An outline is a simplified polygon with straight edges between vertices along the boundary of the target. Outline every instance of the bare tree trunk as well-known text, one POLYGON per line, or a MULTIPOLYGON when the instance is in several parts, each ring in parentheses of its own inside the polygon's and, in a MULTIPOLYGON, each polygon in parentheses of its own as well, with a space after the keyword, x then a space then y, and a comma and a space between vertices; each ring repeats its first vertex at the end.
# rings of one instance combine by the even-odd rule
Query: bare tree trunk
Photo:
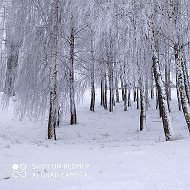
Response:
POLYGON ((185 88, 184 79, 184 75, 182 67, 183 57, 181 45, 178 43, 174 45, 175 56, 176 66, 177 73, 177 77, 178 81, 177 79, 179 89, 179 93, 180 95, 182 108, 184 115, 189 131, 190 133, 190 110, 189 105, 187 99, 185 88))
POLYGON ((109 112, 113 112, 113 90, 111 86, 109 88, 110 92, 109 105, 109 112))
POLYGON ((120 102, 119 98, 119 94, 118 81, 118 77, 116 75, 115 79, 115 83, 116 97, 116 102, 119 103, 120 102))
MULTIPOLYGON (((162 112, 162 108, 161 110, 162 105, 161 100, 160 102, 161 98, 159 92, 158 92, 157 96, 158 94, 158 100, 159 114, 160 118, 162 118, 163 113, 162 112)), ((169 111, 169 110, 168 109, 168 111, 169 111)))
POLYGON ((107 89, 108 91, 107 82, 107 76, 105 72, 104 79, 104 86, 105 84, 104 91, 105 89, 104 94, 104 109, 107 110, 108 109, 107 102, 107 89))
POLYGON ((154 77, 153 68, 151 68, 151 99, 154 99, 154 77))
POLYGON ((162 112, 160 99, 159 94, 157 88, 156 90, 156 109, 159 110, 159 115, 161 119, 162 117, 162 112))
POLYGON ((163 125, 165 134, 166 141, 169 141, 173 139, 174 137, 173 129, 172 128, 171 119, 169 115, 169 111, 167 105, 167 100, 164 88, 164 86, 163 82, 161 78, 161 74, 159 70, 158 59, 155 57, 153 57, 153 66, 155 78, 156 84, 158 90, 158 94, 160 105, 160 109, 162 116, 163 125))
POLYGON ((133 91, 133 93, 134 103, 137 99, 136 86, 135 88, 134 86, 133 91))
POLYGON ((124 111, 127 111, 127 83, 125 81, 124 86, 124 92, 123 96, 124 100, 124 111))
POLYGON ((140 106, 139 105, 139 87, 136 88, 137 92, 137 108, 138 110, 140 106))
POLYGON ((121 67, 120 69, 120 77, 121 85, 122 95, 122 99, 124 102, 124 96, 125 90, 124 87, 125 89, 124 85, 123 78, 122 72, 123 74, 122 69, 121 67))
POLYGON ((168 71, 168 65, 167 60, 166 58, 165 67, 165 88, 167 99, 167 103, 169 112, 171 112, 170 103, 170 99, 169 90, 170 80, 169 75, 170 73, 168 71))
POLYGON ((109 105, 109 112, 113 112, 114 100, 114 95, 113 80, 113 65, 112 64, 114 63, 109 63, 109 88, 110 92, 109 105))
POLYGON ((146 73, 146 77, 145 88, 145 103, 146 109, 148 112, 149 104, 149 87, 148 80, 148 76, 146 73))
POLYGON ((133 101, 135 102, 137 98, 136 89, 136 81, 135 74, 132 75, 134 75, 133 78, 134 78, 133 81, 134 79, 133 86, 133 101))
POLYGON ((123 81, 124 85, 123 83, 124 87, 123 85, 124 89, 123 95, 124 107, 124 111, 127 111, 127 87, 126 74, 126 65, 124 62, 123 75, 123 81))
POLYGON ((173 139, 174 138, 174 134, 168 108, 167 105, 167 100, 164 85, 162 79, 162 78, 159 67, 159 62, 157 48, 156 38, 154 28, 154 24, 152 20, 149 22, 150 30, 150 37, 151 47, 152 53, 153 69, 156 85, 157 87, 160 104, 160 109, 161 109, 163 125, 165 136, 166 141, 169 141, 173 139))
POLYGON ((105 93, 104 86, 105 88, 104 81, 104 75, 101 79, 101 106, 104 106, 105 102, 104 103, 105 99, 104 96, 105 98, 104 91, 105 93))
POLYGON ((74 27, 71 28, 70 45, 70 66, 69 70, 70 82, 70 92, 69 90, 70 94, 70 115, 71 113, 70 123, 71 125, 75 125, 77 122, 76 110, 75 103, 75 97, 74 80, 74 54, 75 42, 74 31, 74 27))
POLYGON ((143 131, 146 125, 146 116, 145 101, 145 97, 144 86, 142 80, 142 78, 139 79, 140 91, 140 106, 141 104, 140 108, 141 106, 140 113, 140 131, 143 131))
MULTIPOLYGON (((91 40, 91 57, 90 70, 90 74, 91 90, 91 100, 90 107, 90 111, 94 112, 95 110, 95 64, 94 60, 95 62, 94 54, 93 37, 91 40)), ((91 31, 92 36, 93 36, 93 32, 91 31)))
POLYGON ((95 109, 95 91, 94 76, 94 63, 92 67, 91 70, 92 68, 91 75, 91 98, 90 111, 93 111, 94 113, 95 109))
POLYGON ((186 71, 185 72, 184 58, 183 45, 184 45, 181 40, 184 38, 178 33, 179 29, 177 25, 177 22, 184 16, 180 15, 180 17, 178 11, 180 8, 180 3, 175 1, 171 1, 169 9, 170 18, 169 16, 171 26, 175 27, 172 29, 174 30, 173 35, 174 39, 176 40, 174 44, 174 48, 175 60, 177 75, 177 80, 179 91, 181 102, 181 104, 184 115, 189 131, 190 133, 190 110, 188 102, 189 97, 189 88, 187 78, 185 75, 186 71))
POLYGON ((169 83, 168 81, 168 87, 169 99, 171 102, 171 66, 170 53, 170 49, 169 51, 170 47, 168 47, 168 79, 169 83))
POLYGON ((53 7, 53 17, 52 21, 53 29, 51 35, 51 40, 50 38, 51 46, 51 56, 50 75, 50 107, 49 112, 48 131, 48 139, 53 139, 53 137, 56 141, 56 135, 55 130, 57 122, 57 81, 57 58, 58 40, 58 30, 59 26, 58 22, 59 18, 59 0, 54 0, 53 7))
POLYGON ((159 103, 158 90, 156 88, 156 109, 160 108, 159 107, 159 103))
POLYGON ((179 111, 183 110, 182 109, 181 106, 181 102, 180 98, 179 89, 177 75, 177 69, 176 72, 176 90, 177 94, 178 104, 179 111))
POLYGON ((190 104, 190 85, 189 80, 187 67, 185 58, 184 60, 183 58, 182 64, 181 62, 184 77, 184 81, 186 94, 188 100, 189 106, 190 104))

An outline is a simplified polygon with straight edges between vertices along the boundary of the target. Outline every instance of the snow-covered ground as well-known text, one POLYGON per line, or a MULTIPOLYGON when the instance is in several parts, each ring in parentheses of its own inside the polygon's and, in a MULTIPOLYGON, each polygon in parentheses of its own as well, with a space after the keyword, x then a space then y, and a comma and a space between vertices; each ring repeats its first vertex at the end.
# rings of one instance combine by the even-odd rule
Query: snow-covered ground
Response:
POLYGON ((172 100, 172 119, 176 140, 171 142, 165 142, 161 120, 153 102, 147 114, 147 127, 145 131, 139 133, 139 111, 134 103, 127 112, 123 112, 123 103, 116 104, 114 113, 109 113, 99 106, 99 102, 97 100, 96 112, 92 114, 89 110, 89 101, 86 97, 83 104, 78 105, 78 126, 68 126, 68 116, 65 121, 57 130, 58 141, 47 141, 47 119, 36 122, 35 123, 27 119, 21 121, 14 115, 12 106, 6 111, 0 111, 0 190, 102 190, 169 190, 190 190, 190 168, 189 164, 190 158, 190 140, 188 131, 182 113, 178 111, 176 100, 172 100))

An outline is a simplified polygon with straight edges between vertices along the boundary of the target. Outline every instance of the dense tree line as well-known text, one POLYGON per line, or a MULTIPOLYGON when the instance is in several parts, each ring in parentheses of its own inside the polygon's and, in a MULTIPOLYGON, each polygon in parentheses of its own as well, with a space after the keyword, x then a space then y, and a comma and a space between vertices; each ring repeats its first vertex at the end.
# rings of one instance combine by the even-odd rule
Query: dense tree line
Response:
POLYGON ((169 141, 175 138, 170 117, 171 111, 170 103, 171 99, 172 77, 176 79, 175 85, 177 93, 179 109, 183 111, 187 126, 190 132, 190 87, 188 70, 189 66, 189 41, 190 3, 186 0, 145 0, 141 1, 131 0, 1 0, 0 5, 0 34, 1 44, 0 51, 1 55, 0 60, 0 88, 3 93, 2 101, 6 107, 11 97, 15 96, 17 100, 16 105, 22 118, 26 115, 33 118, 37 118, 49 112, 48 139, 56 139, 56 127, 60 124, 66 105, 70 106, 70 125, 77 124, 77 113, 76 98, 81 97, 87 87, 91 89, 91 100, 89 104, 90 111, 95 112, 96 88, 101 88, 101 105, 110 112, 114 112, 115 103, 123 102, 123 110, 127 111, 133 100, 140 112, 140 123, 139 130, 144 130, 146 123, 146 113, 149 108, 150 99, 155 99, 157 108, 163 121, 163 127, 166 140, 169 141), (122 95, 120 100, 120 90, 122 95))

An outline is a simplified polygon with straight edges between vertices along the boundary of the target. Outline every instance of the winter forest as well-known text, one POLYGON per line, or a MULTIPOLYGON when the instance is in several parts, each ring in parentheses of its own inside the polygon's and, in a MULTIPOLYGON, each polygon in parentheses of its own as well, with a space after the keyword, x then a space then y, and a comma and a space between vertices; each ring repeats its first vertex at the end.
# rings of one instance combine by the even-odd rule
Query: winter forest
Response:
POLYGON ((71 0, 0 0, 0 132, 0 189, 7 190, 11 188, 18 190, 45 190, 104 189, 159 190, 163 189, 178 190, 188 190, 190 177, 188 165, 190 157, 189 147, 190 143, 190 82, 189 78, 190 70, 190 2, 185 0, 71 0))

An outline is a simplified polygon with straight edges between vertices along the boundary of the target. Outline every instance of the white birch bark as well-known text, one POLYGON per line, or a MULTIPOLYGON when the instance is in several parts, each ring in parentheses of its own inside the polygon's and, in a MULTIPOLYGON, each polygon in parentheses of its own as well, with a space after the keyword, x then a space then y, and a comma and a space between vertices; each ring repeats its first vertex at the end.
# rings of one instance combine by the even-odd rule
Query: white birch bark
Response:
POLYGON ((57 61, 58 37, 59 23, 58 25, 59 13, 59 0, 54 0, 53 5, 52 19, 53 29, 52 29, 50 42, 51 48, 51 56, 50 75, 50 108, 49 113, 48 132, 48 139, 52 139, 56 140, 56 136, 55 131, 57 120, 57 78, 57 61))
POLYGON ((75 96, 74 79, 74 56, 75 40, 74 33, 74 29, 72 26, 71 30, 70 41, 70 57, 69 78, 69 82, 70 86, 69 87, 70 103, 70 124, 73 125, 77 124, 76 108, 75 103, 75 96))
POLYGON ((145 91, 143 81, 141 77, 140 77, 139 81, 140 91, 140 108, 141 106, 140 113, 140 131, 143 131, 146 125, 146 113, 145 104, 146 106, 145 99, 145 91))
POLYGON ((185 89, 184 76, 182 65, 183 60, 182 55, 183 57, 182 51, 181 53, 182 50, 179 44, 180 43, 176 44, 175 45, 174 47, 175 53, 176 69, 177 79, 179 91, 181 103, 182 108, 184 115, 189 131, 190 133, 190 110, 187 98, 185 89))
POLYGON ((90 77, 91 91, 91 100, 90 107, 90 111, 94 112, 95 110, 95 72, 94 74, 95 70, 94 65, 93 50, 91 50, 92 58, 91 64, 90 67, 90 77))
POLYGON ((182 109, 184 114, 184 116, 190 133, 190 108, 188 102, 189 92, 186 75, 185 68, 183 46, 183 40, 180 31, 180 26, 177 21, 180 19, 181 19, 182 15, 179 12, 181 4, 180 4, 179 0, 169 0, 169 18, 170 24, 173 30, 172 32, 174 44, 175 61, 176 67, 177 83, 179 90, 180 97, 182 109))
POLYGON ((159 66, 159 62, 158 55, 156 47, 157 47, 156 42, 155 32, 154 27, 155 29, 154 24, 152 20, 149 20, 149 37, 151 45, 152 54, 153 64, 153 68, 155 80, 158 92, 158 95, 160 103, 160 109, 162 116, 163 125, 166 141, 169 141, 173 139, 174 137, 174 133, 170 116, 167 104, 167 99, 164 85, 160 71, 159 66))

